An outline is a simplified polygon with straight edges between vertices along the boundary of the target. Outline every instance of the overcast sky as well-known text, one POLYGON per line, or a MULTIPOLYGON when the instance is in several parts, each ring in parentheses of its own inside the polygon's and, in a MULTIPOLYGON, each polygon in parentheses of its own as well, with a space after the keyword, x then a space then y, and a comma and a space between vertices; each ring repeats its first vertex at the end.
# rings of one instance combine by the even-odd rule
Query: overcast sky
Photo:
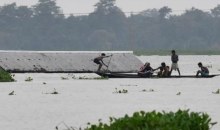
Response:
MULTIPOLYGON (((116 5, 121 8, 124 12, 132 12, 130 11, 137 12, 142 11, 147 9, 156 8, 160 8, 164 6, 167 6, 173 9, 175 13, 183 13, 180 11, 181 12, 177 11, 175 12, 175 10, 184 10, 193 7, 200 9, 211 9, 215 7, 219 4, 220 4, 220 0, 116 0, 116 5)), ((64 13, 89 13, 93 11, 94 9, 93 5, 99 1, 100 0, 57 0, 57 5, 61 7, 64 13)), ((34 5, 39 1, 37 0, 0 0, 0 6, 2 6, 5 4, 9 4, 15 2, 18 4, 16 5, 25 5, 29 6, 34 5)))

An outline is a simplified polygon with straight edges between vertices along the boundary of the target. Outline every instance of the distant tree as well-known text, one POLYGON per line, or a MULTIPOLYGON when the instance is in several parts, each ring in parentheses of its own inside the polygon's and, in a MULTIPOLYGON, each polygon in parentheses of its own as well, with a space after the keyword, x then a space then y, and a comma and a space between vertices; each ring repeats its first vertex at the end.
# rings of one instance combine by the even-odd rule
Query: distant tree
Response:
POLYGON ((62 11, 61 11, 60 7, 56 5, 56 0, 39 0, 37 5, 34 5, 33 8, 35 15, 46 15, 48 17, 50 15, 56 17, 63 17, 62 11))
MULTIPOLYGON (((115 34, 117 40, 119 41, 118 44, 113 43, 113 48, 116 48, 124 46, 127 42, 126 39, 128 39, 127 36, 129 33, 129 26, 127 27, 127 20, 125 15, 121 9, 115 5, 115 0, 101 0, 96 4, 94 5, 95 9, 94 12, 89 15, 88 20, 90 26, 91 24, 91 28, 90 35, 91 35, 96 31, 100 30, 104 30, 110 33, 115 34), (128 29, 128 31, 126 30, 127 29, 128 29)), ((92 43, 87 43, 90 44, 92 43)))
POLYGON ((215 8, 211 10, 212 15, 215 17, 220 17, 220 5, 216 5, 218 6, 216 7, 215 8))
MULTIPOLYGON (((111 11, 118 11, 119 9, 120 8, 116 8, 115 3, 116 0, 100 0, 99 2, 94 5, 95 9, 95 13, 98 13, 107 14, 111 13, 111 11)), ((118 12, 114 12, 116 13, 118 12)))
POLYGON ((169 17, 169 15, 172 11, 172 9, 167 6, 163 6, 165 7, 160 8, 158 12, 159 12, 159 14, 160 18, 164 19, 169 17))
POLYGON ((179 15, 171 15, 172 9, 166 6, 165 6, 160 9, 148 9, 136 14, 135 13, 128 16, 115 4, 116 0, 99 0, 94 6, 94 11, 88 15, 73 16, 75 15, 64 17, 64 16, 60 7, 56 5, 56 0, 40 0, 37 4, 30 7, 24 6, 17 6, 16 3, 7 4, 0 7, 0 47, 1 49, 48 50, 126 50, 130 49, 130 38, 132 38, 134 49, 214 49, 218 49, 220 46, 220 5, 212 9, 211 12, 207 12, 194 8, 192 8, 179 15))
POLYGON ((160 15, 159 14, 158 10, 154 8, 155 9, 151 9, 145 10, 140 12, 139 14, 145 17, 149 17, 156 18, 160 15))
POLYGON ((33 16, 33 12, 32 9, 27 6, 19 6, 16 11, 17 17, 24 18, 24 17, 29 18, 31 18, 33 16))

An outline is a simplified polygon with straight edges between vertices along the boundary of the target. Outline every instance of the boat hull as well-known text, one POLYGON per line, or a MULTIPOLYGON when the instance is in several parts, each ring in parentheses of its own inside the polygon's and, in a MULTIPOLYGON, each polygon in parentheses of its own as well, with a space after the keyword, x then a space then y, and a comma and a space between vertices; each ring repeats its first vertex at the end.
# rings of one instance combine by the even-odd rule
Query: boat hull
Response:
POLYGON ((99 76, 111 78, 212 78, 216 76, 219 76, 217 75, 201 76, 196 77, 195 75, 190 75, 176 76, 162 77, 158 77, 155 75, 153 75, 149 77, 144 77, 140 76, 135 73, 134 74, 130 74, 114 73, 100 73, 96 72, 96 74, 100 75, 99 76))

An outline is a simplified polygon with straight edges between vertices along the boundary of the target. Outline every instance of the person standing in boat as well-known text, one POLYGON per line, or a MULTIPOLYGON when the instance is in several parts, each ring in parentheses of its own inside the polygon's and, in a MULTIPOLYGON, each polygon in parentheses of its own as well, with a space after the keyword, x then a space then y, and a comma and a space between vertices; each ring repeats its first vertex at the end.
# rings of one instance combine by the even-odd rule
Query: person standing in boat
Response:
POLYGON ((172 62, 170 74, 171 75, 173 70, 177 71, 175 70, 177 70, 179 74, 179 76, 181 76, 178 64, 179 58, 175 51, 175 50, 170 51, 172 52, 171 59, 172 62))
POLYGON ((199 62, 198 65, 201 69, 202 70, 198 70, 196 76, 197 78, 200 73, 201 75, 202 76, 208 76, 209 75, 209 71, 208 68, 203 66, 201 62, 199 62))
POLYGON ((107 68, 108 66, 103 62, 103 58, 106 58, 111 56, 113 55, 108 56, 107 57, 105 53, 102 53, 101 56, 97 57, 94 59, 94 63, 98 64, 99 66, 97 71, 100 72, 101 69, 104 64, 107 68))
POLYGON ((152 67, 151 67, 149 62, 146 62, 145 65, 142 66, 138 72, 138 74, 139 76, 148 77, 152 76, 153 72, 153 71, 152 67))

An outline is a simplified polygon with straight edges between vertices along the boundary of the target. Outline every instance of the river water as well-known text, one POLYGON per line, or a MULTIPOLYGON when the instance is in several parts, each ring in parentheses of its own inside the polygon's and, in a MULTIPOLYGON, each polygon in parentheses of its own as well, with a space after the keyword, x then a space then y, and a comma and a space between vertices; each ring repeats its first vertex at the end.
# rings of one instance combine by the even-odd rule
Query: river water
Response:
MULTIPOLYGON (((88 122, 93 123, 97 123, 100 118, 102 121, 108 123, 110 116, 121 117, 127 114, 132 115, 134 112, 143 110, 149 112, 154 110, 159 111, 176 111, 179 109, 190 109, 190 111, 203 112, 209 114, 213 122, 218 122, 218 124, 214 126, 212 130, 220 130, 220 94, 212 94, 220 88, 220 76, 218 77, 203 79, 184 78, 168 79, 120 79, 98 80, 84 80, 72 79, 73 76, 77 77, 81 76, 92 77, 98 76, 94 74, 15 74, 15 78, 18 82, 10 83, 0 83, 0 125, 1 129, 10 130, 54 130, 59 123, 59 130, 63 130, 67 128, 61 121, 65 122, 69 126, 80 127, 85 127, 88 122), (114 93, 116 88, 120 90, 124 89, 128 90, 128 94, 118 94, 114 93), (28 82, 23 81, 28 77, 32 77, 34 81, 28 82), (142 90, 150 90, 151 88, 155 92, 142 92, 142 90), (50 93, 54 92, 54 88, 59 94, 55 95, 50 93), (8 96, 8 94, 13 91, 16 95, 8 96), (66 80, 62 80, 62 77, 69 78, 66 80), (175 95, 180 92, 181 92, 181 95, 175 95)), ((197 63, 201 62, 210 69, 210 74, 216 74, 220 73, 220 56, 180 56, 179 66, 182 75, 195 74, 198 69, 197 63)), ((140 56, 139 59, 143 62, 150 62, 152 67, 155 68, 159 66, 161 62, 166 62, 169 66, 171 63, 170 56, 140 56)), ((179 75, 175 70, 172 75, 179 75)))

